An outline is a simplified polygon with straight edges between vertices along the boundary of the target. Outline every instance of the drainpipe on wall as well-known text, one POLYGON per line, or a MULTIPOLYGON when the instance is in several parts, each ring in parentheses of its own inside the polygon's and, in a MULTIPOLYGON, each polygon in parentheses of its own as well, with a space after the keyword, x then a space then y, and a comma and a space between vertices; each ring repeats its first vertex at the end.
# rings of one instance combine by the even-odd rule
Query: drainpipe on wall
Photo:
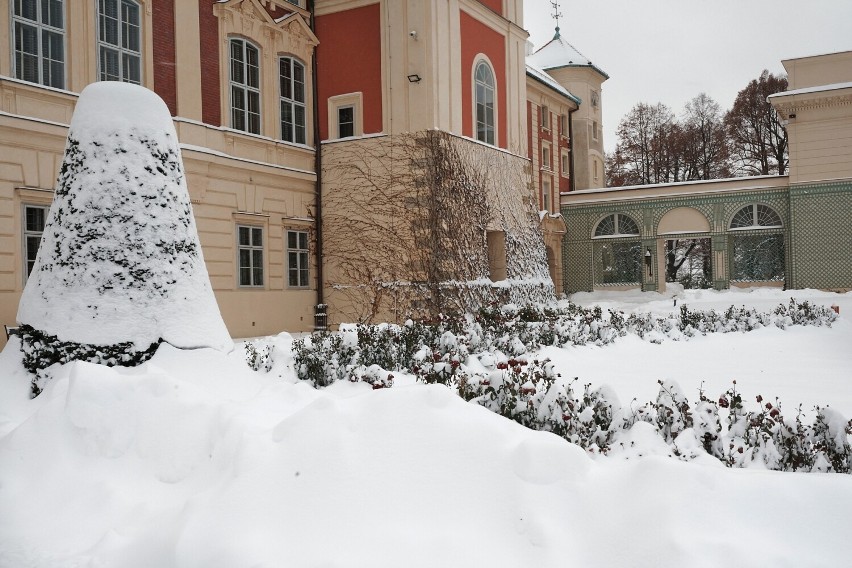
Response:
MULTIPOLYGON (((322 217, 322 199, 321 195, 322 183, 322 147, 320 138, 319 103, 317 72, 317 46, 314 46, 312 57, 312 80, 313 132, 315 152, 315 172, 316 176, 315 189, 315 233, 316 237, 315 256, 317 279, 316 284, 317 288, 314 326, 315 330, 327 330, 327 308, 324 303, 323 252, 322 217)), ((310 28, 316 34, 315 17, 315 0, 310 0, 310 28)))
POLYGON ((569 110, 568 115, 569 145, 570 143, 569 152, 569 192, 573 192, 575 188, 574 172, 575 168, 574 163, 574 153, 573 126, 573 115, 577 109, 569 110))

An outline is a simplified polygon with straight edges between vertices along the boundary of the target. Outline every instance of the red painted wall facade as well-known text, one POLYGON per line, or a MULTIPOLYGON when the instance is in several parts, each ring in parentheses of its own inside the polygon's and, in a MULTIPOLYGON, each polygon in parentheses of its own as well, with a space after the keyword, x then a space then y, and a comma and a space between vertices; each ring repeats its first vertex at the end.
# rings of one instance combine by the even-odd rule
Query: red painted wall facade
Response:
POLYGON ((202 104, 202 119, 205 123, 221 127, 221 108, 219 46, 218 21, 213 12, 213 6, 217 0, 199 0, 200 47, 202 104))
POLYGON ((482 53, 487 56, 493 66, 495 76, 497 97, 496 114, 497 145, 502 148, 507 148, 506 123, 507 119, 506 104, 506 38, 499 33, 462 11, 460 15, 462 88, 462 134, 469 137, 475 137, 473 118, 473 66, 477 56, 482 53))
POLYGON ((317 65, 321 70, 317 78, 317 88, 319 99, 320 134, 322 139, 328 139, 330 134, 328 110, 328 97, 357 92, 362 92, 363 134, 383 132, 383 121, 382 104, 383 100, 381 46, 381 22, 380 3, 363 7, 316 17, 316 34, 320 42, 317 51, 317 65))
POLYGON ((153 45, 153 56, 154 90, 166 103, 172 116, 177 114, 176 60, 175 49, 175 31, 174 0, 161 0, 152 4, 152 25, 157 31, 157 40, 153 45))

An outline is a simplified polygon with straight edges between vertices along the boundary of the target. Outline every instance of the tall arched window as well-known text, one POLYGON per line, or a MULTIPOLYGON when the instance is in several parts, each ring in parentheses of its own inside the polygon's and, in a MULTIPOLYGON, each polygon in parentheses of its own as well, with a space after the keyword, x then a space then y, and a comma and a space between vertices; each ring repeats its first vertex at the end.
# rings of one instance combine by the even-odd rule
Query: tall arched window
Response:
POLYGON ((305 75, 305 69, 303 64, 291 57, 282 57, 279 61, 280 96, 281 134, 282 140, 302 144, 306 144, 305 75))
POLYGON ((260 134, 260 61, 258 48, 243 39, 230 39, 230 68, 231 128, 255 134, 260 134))
POLYGON ((121 81, 141 84, 141 11, 139 6, 134 0, 98 0, 98 22, 99 80, 121 81))
POLYGON ((495 85, 494 74, 489 64, 485 61, 481 61, 476 64, 474 76, 475 90, 476 138, 480 141, 493 145, 495 144, 495 85))

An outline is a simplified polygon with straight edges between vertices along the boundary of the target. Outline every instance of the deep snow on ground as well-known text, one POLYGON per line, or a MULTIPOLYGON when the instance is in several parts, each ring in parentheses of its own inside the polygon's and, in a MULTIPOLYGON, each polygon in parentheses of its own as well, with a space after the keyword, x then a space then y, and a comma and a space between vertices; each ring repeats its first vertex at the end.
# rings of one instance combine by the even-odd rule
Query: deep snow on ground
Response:
MULTIPOLYGON (((29 380, 22 369, 16 339, 0 355, 0 567, 348 567, 558 567, 848 566, 852 553, 850 506, 852 502, 852 475, 728 469, 712 457, 688 463, 665 457, 667 450, 649 424, 639 423, 628 433, 635 449, 596 460, 554 435, 529 430, 457 397, 444 387, 398 383, 394 388, 374 391, 366 384, 338 383, 320 392, 296 381, 283 356, 271 374, 248 370, 239 351, 227 355, 208 349, 183 352, 165 344, 151 361, 131 370, 80 363, 62 366, 39 398, 28 400, 29 380)), ((654 344, 623 337, 610 346, 548 350, 564 375, 613 385, 622 401, 653 399, 664 368, 689 393, 702 378, 724 384, 735 370, 739 385, 751 384, 765 396, 811 396, 851 414, 850 360, 852 295, 828 296, 821 303, 841 302, 841 318, 830 328, 767 329, 654 344), (765 360, 748 367, 745 359, 765 360)), ((706 306, 759 305, 740 293, 699 293, 706 306)), ((647 305, 611 294, 603 298, 614 307, 661 310, 669 298, 647 305)), ((773 307, 792 293, 760 291, 752 297, 773 307)))

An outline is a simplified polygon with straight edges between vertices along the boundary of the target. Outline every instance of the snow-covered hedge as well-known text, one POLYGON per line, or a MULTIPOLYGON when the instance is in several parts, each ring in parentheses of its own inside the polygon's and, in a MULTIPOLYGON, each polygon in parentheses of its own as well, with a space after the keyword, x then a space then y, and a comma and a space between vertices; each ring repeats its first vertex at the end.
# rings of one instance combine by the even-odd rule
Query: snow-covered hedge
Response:
POLYGON ((723 312, 690 310, 684 305, 676 316, 660 317, 644 314, 603 313, 599 307, 589 309, 570 304, 560 308, 503 306, 484 309, 477 314, 459 317, 444 316, 435 322, 408 322, 404 325, 346 325, 337 333, 317 333, 292 343, 297 376, 321 388, 338 380, 365 381, 377 388, 393 386, 392 371, 413 374, 419 382, 446 385, 470 402, 476 403, 528 427, 552 432, 594 453, 606 454, 638 421, 653 425, 674 456, 691 460, 704 451, 731 467, 759 466, 777 470, 850 472, 849 436, 852 424, 830 408, 818 408, 814 425, 804 425, 801 410, 788 420, 781 417, 780 404, 767 405, 759 412, 745 411, 735 385, 715 403, 701 394, 700 400, 692 406, 675 382, 661 383, 657 401, 623 407, 613 392, 584 385, 581 396, 574 393, 577 379, 568 382, 558 375, 550 362, 528 355, 543 345, 608 344, 630 333, 650 341, 687 340, 699 334, 745 332, 766 326, 829 325, 838 317, 831 309, 793 300, 769 313, 734 306, 723 312), (719 407, 728 409, 725 425, 720 418, 719 407))

